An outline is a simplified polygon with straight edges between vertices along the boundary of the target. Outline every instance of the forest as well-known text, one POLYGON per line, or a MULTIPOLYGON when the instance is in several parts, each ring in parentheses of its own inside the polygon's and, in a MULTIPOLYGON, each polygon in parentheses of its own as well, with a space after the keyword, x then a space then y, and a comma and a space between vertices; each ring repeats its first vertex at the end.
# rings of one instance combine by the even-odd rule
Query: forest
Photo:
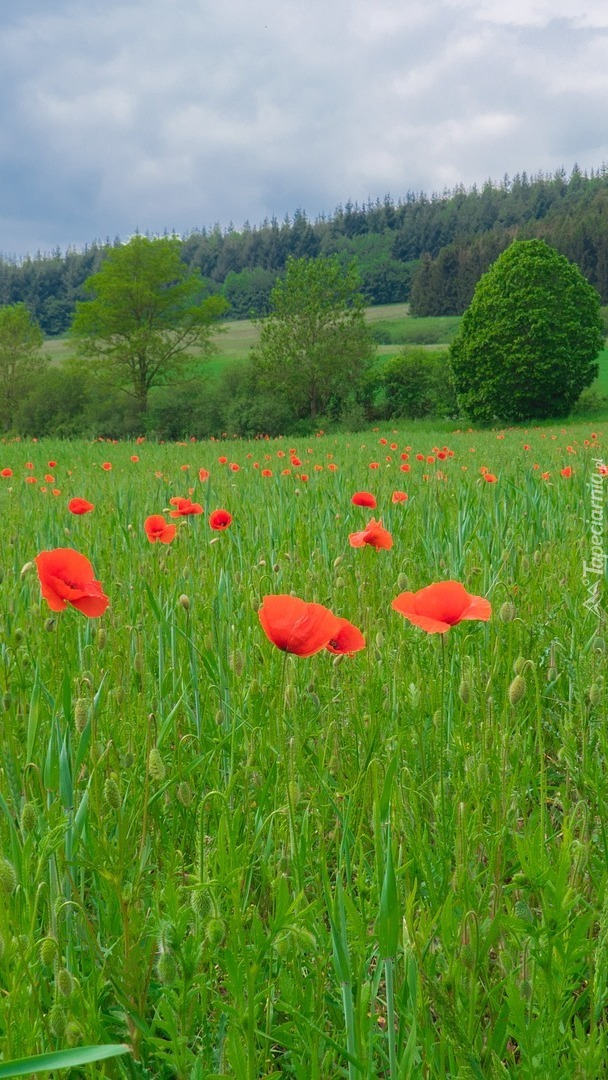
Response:
MULTIPOLYGON (((218 294, 228 300, 230 319, 266 316, 270 295, 277 278, 283 275, 288 258, 337 255, 345 267, 356 258, 365 301, 369 305, 409 302, 412 316, 459 315, 469 306, 478 279, 514 239, 541 238, 574 263, 598 291, 604 304, 608 303, 608 166, 583 173, 575 164, 569 175, 562 169, 552 175, 523 173, 467 190, 463 187, 432 194, 408 191, 397 199, 390 195, 360 205, 350 201, 312 222, 303 209, 279 222, 276 218, 237 229, 232 225, 195 228, 181 239, 181 256, 187 266, 200 270, 209 295, 218 294)), ((46 336, 63 335, 70 326, 77 301, 87 299, 83 284, 99 267, 106 252, 128 238, 94 240, 82 250, 40 252, 22 259, 0 253, 0 306, 23 302, 46 336)))

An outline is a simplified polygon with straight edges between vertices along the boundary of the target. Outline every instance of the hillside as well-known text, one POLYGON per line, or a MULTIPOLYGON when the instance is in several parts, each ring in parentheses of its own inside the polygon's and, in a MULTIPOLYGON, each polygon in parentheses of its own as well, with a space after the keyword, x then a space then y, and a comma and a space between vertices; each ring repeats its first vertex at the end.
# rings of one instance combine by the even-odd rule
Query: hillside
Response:
MULTIPOLYGON (((312 222, 302 210, 280 223, 275 218, 255 227, 198 229, 182 239, 182 259, 202 274, 208 292, 221 292, 231 304, 231 318, 242 319, 267 312, 270 293, 288 258, 336 254, 345 264, 357 258, 365 296, 371 306, 410 302, 413 315, 459 315, 467 307, 479 277, 514 238, 540 237, 576 263, 608 304, 608 173, 604 167, 586 176, 575 166, 570 174, 504 177, 498 185, 488 181, 483 186, 430 195, 410 192, 395 201, 389 195, 361 206, 349 203, 312 222)), ((0 305, 24 301, 47 335, 60 336, 69 327, 76 302, 85 299, 84 282, 97 269, 110 245, 92 244, 83 251, 55 252, 16 262, 0 260, 0 305)))

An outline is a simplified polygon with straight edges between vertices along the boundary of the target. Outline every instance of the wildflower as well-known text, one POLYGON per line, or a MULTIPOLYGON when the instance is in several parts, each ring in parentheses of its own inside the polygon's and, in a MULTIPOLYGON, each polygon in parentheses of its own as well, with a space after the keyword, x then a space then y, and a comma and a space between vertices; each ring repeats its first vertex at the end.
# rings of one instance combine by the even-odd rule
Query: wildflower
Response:
POLYGON ((170 504, 175 508, 169 512, 171 517, 183 517, 201 514, 203 513, 203 507, 197 503, 193 503, 189 498, 173 497, 169 500, 170 504))
POLYGON ((378 548, 391 549, 393 541, 390 532, 383 527, 381 521, 371 520, 363 531, 360 531, 349 534, 349 542, 352 547, 361 547, 368 545, 378 548))
POLYGON ((100 617, 109 605, 109 599, 103 592, 101 583, 94 579, 94 571, 88 559, 77 551, 67 548, 58 548, 41 552, 35 559, 43 595, 52 611, 62 611, 69 604, 89 617, 100 617))
POLYGON ((111 471, 112 469, 112 464, 109 462, 103 462, 101 466, 103 470, 107 471, 111 471))
POLYGON ((130 460, 132 461, 130 462, 136 463, 140 460, 138 455, 131 455, 130 460))
POLYGON ((377 503, 374 495, 366 491, 359 491, 352 495, 351 502, 354 505, 368 507, 373 509, 377 507, 377 503))
POLYGON ((0 475, 4 478, 9 478, 13 476, 13 472, 12 469, 8 468, 3 468, 0 473, 0 475))
POLYGON ((484 480, 489 483, 496 483, 498 480, 497 476, 487 471, 484 475, 484 480))
POLYGON ((144 527, 148 540, 153 543, 158 541, 165 544, 169 543, 175 538, 177 528, 175 524, 167 523, 163 515, 152 515, 147 517, 144 523, 144 527))
POLYGON ((568 466, 566 466, 560 471, 560 475, 565 478, 569 478, 571 477, 573 472, 572 467, 568 466))
POLYGON ((408 494, 402 491, 394 491, 392 497, 392 503, 395 504, 404 502, 408 500, 408 494))
POLYGON ((68 504, 68 509, 72 514, 79 515, 83 515, 94 510, 94 505, 85 499, 76 497, 77 498, 72 498, 68 504))
POLYGON ((212 529, 217 530, 224 530, 232 523, 233 519, 230 513, 224 509, 219 509, 212 512, 209 517, 209 524, 212 529))
POLYGON ((415 592, 402 592, 392 603, 392 608, 400 613, 413 624, 431 633, 444 633, 452 626, 464 620, 477 620, 488 621, 491 615, 491 604, 484 598, 469 594, 461 583, 451 580, 433 584, 415 592))
POLYGON ((210 474, 208 470, 201 466, 198 473, 200 482, 204 482, 209 479, 210 474))
POLYGON ((337 653, 350 653, 364 647, 365 642, 359 631, 346 620, 336 616, 324 606, 316 603, 308 603, 302 599, 285 594, 265 596, 258 612, 259 619, 266 636, 278 649, 303 657, 308 657, 324 649, 337 653))
POLYGON ((261 475, 265 477, 272 477, 273 473, 271 469, 265 468, 261 470, 261 475))

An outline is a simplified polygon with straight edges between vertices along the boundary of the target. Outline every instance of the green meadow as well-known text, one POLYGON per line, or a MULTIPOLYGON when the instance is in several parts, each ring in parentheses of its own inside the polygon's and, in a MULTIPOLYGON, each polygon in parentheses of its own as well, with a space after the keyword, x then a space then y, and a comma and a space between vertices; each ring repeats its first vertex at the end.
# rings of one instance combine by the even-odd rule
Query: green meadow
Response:
POLYGON ((131 1053, 58 1075, 207 1080, 546 1077, 606 1076, 608 983, 608 816, 604 575, 603 433, 586 423, 482 433, 423 425, 301 440, 151 444, 11 441, 2 445, 0 495, 3 522, 0 695, 3 717, 0 745, 0 1046, 3 1060, 81 1046, 126 1043, 131 1053), (319 602, 363 632, 366 647, 348 656, 322 649, 307 658, 282 651, 266 636, 257 614, 266 596, 278 594, 319 602), (88 617, 71 605, 55 612, 42 597, 35 556, 58 547, 82 552, 110 602, 102 617, 88 617), (492 605, 490 621, 460 621, 444 633, 428 633, 392 608, 395 597, 451 578, 492 605), (392 534, 391 549, 350 546, 373 516, 392 534), (178 527, 169 544, 149 542, 143 521, 158 513, 178 527), (188 496, 205 512, 171 519, 172 499, 188 496), (91 500, 94 511, 77 517, 66 506, 73 496, 91 500), (210 514, 221 507, 233 516, 223 532, 210 528, 210 514), (376 509, 352 505, 358 490, 374 495, 376 509))

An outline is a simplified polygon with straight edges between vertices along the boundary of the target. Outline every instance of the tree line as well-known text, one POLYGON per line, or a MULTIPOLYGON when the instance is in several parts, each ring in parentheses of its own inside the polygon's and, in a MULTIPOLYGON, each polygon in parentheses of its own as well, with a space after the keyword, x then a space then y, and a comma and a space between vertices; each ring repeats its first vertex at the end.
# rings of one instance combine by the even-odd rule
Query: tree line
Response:
MULTIPOLYGON (((604 167, 585 174, 575 166, 569 176, 562 169, 551 175, 522 173, 466 190, 462 187, 429 196, 411 191, 395 201, 390 195, 361 205, 350 202, 311 222, 303 209, 280 222, 274 218, 261 224, 195 229, 180 241, 180 257, 189 269, 199 271, 208 295, 218 295, 227 301, 229 318, 261 317, 269 312, 271 292, 290 258, 336 257, 344 269, 356 258, 361 280, 361 294, 368 305, 410 301, 413 315, 461 314, 470 302, 479 277, 514 239, 541 238, 578 266, 608 304, 608 170, 604 167)), ((62 335, 69 328, 78 302, 86 299, 84 284, 121 239, 91 242, 83 251, 54 252, 21 259, 0 255, 0 306, 23 302, 46 335, 62 335)))

